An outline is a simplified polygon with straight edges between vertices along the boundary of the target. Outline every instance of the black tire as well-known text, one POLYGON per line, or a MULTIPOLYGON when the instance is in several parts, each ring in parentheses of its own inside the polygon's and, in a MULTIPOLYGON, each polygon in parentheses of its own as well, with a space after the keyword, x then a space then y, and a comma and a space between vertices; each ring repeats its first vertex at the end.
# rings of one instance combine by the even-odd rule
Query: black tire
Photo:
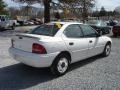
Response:
POLYGON ((13 26, 11 26, 11 30, 14 30, 16 28, 13 26))
POLYGON ((111 49, 111 43, 107 43, 102 54, 102 55, 106 57, 110 55, 111 49))
POLYGON ((70 63, 70 57, 66 55, 62 54, 58 56, 53 63, 50 69, 51 69, 52 74, 56 75, 57 76, 62 76, 63 75, 68 71, 70 63), (61 67, 61 72, 60 69, 60 65, 61 67), (59 64, 62 63, 61 65, 59 64), (63 59, 63 63, 62 61, 63 59), (63 68, 63 72, 62 70, 63 68), (64 61, 64 59, 65 59, 65 60, 64 61), (64 71, 64 69, 65 69, 65 70, 64 71))

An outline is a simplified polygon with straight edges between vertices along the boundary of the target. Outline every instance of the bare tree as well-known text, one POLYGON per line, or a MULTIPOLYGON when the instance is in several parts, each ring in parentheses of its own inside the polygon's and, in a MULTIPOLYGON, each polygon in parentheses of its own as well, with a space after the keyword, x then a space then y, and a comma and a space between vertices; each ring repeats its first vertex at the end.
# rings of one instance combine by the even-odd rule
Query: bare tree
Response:
MULTIPOLYGON (((83 8, 84 7, 83 11, 86 12, 88 7, 91 7, 93 5, 92 2, 93 1, 95 0, 57 0, 59 1, 58 5, 61 4, 63 8, 64 7, 69 8, 77 6, 81 6, 83 8)), ((20 3, 28 3, 28 5, 30 5, 36 3, 42 3, 44 6, 44 19, 45 23, 49 22, 50 20, 50 3, 54 3, 53 2, 52 0, 12 0, 20 3)))
POLYGON ((95 0, 64 0, 66 1, 62 0, 60 1, 64 4, 62 5, 69 10, 70 10, 70 12, 74 13, 74 14, 78 16, 76 17, 81 17, 82 14, 83 21, 84 23, 87 19, 88 15, 88 11, 93 7, 94 7, 95 3, 95 0))
POLYGON ((51 0, 13 0, 13 1, 21 3, 27 3, 29 5, 36 3, 42 3, 40 4, 44 5, 44 22, 46 23, 50 21, 50 4, 51 0))
POLYGON ((14 18, 18 15, 20 14, 20 10, 13 7, 9 7, 8 10, 11 17, 12 15, 12 18, 14 18))

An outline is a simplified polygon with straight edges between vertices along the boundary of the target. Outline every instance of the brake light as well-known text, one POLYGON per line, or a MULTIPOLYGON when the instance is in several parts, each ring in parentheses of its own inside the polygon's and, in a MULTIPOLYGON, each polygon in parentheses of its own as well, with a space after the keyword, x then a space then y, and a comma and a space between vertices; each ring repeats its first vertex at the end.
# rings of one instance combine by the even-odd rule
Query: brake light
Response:
POLYGON ((47 52, 44 46, 40 45, 41 44, 34 43, 32 46, 32 53, 41 54, 47 54, 47 52))

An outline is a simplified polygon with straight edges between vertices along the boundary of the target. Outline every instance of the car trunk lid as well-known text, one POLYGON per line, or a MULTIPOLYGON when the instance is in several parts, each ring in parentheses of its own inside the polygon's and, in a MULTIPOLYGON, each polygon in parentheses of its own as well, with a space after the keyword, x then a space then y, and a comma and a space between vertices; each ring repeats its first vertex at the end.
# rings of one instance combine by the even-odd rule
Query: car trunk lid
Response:
POLYGON ((43 42, 39 40, 41 40, 49 37, 39 35, 27 34, 17 34, 17 36, 16 34, 12 40, 12 44, 14 45, 11 45, 15 48, 28 52, 32 52, 32 45, 35 43, 41 43, 42 45, 43 42))

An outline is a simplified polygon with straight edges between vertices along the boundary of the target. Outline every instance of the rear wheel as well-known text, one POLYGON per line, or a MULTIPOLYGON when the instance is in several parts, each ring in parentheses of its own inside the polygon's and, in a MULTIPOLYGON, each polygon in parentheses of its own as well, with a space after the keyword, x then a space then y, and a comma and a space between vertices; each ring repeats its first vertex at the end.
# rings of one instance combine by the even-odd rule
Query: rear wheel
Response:
POLYGON ((103 52, 103 56, 105 56, 105 57, 110 55, 111 49, 111 43, 107 43, 105 47, 103 52))
POLYGON ((64 75, 68 70, 70 64, 69 60, 70 62, 70 58, 66 55, 59 55, 55 60, 52 65, 51 68, 52 73, 58 76, 64 75))

